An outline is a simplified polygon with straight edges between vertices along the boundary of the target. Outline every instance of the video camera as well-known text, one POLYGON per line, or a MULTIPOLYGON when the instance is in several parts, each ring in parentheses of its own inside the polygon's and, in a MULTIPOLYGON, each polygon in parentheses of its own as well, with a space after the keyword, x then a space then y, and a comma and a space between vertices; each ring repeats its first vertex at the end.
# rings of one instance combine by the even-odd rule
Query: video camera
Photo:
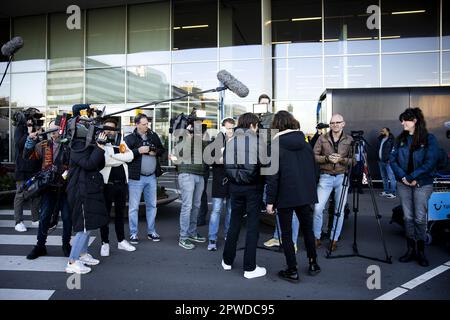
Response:
POLYGON ((354 140, 360 140, 364 139, 363 134, 364 136, 364 131, 362 130, 359 130, 355 131, 351 131, 351 135, 354 140))
POLYGON ((26 126, 32 126, 33 128, 33 132, 37 131, 36 130, 44 125, 44 120, 40 119, 44 117, 44 114, 39 111, 38 109, 34 108, 27 108, 29 109, 17 111, 13 114, 12 125, 16 127, 21 125, 26 126), (30 125, 28 122, 30 119, 32 122, 30 125))
MULTIPOLYGON (((187 116, 183 113, 182 113, 178 115, 174 118, 172 118, 170 122, 169 133, 172 134, 175 130, 182 129, 188 130, 190 133, 194 133, 194 128, 196 124, 196 121, 200 121, 201 119, 202 118, 197 117, 197 112, 196 108, 193 108, 192 112, 187 116)), ((204 133, 205 132, 207 128, 206 124, 202 124, 202 133, 204 133)))

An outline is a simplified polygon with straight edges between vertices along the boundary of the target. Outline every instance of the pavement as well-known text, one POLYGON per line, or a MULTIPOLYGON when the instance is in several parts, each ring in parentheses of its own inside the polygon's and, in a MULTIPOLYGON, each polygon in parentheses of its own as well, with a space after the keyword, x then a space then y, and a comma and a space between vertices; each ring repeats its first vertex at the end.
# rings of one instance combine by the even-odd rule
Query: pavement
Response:
MULTIPOLYGON (((101 244, 99 231, 92 232, 89 252, 102 262, 89 273, 75 280, 63 271, 68 258, 63 257, 60 243, 61 225, 50 235, 47 247, 48 255, 31 262, 25 258, 34 245, 37 228, 30 228, 24 233, 18 233, 14 229, 12 206, 0 205, 0 299, 34 299, 107 300, 111 299, 214 300, 308 300, 313 299, 324 300, 335 299, 356 300, 391 299, 402 300, 429 299, 450 300, 450 249, 441 241, 426 247, 426 253, 431 265, 425 269, 415 262, 401 263, 397 260, 405 252, 406 246, 402 228, 398 225, 389 223, 393 207, 399 204, 399 200, 381 198, 375 188, 375 198, 381 217, 380 221, 389 257, 392 256, 392 264, 356 257, 327 259, 325 247, 318 249, 318 261, 323 271, 315 277, 307 275, 307 259, 301 234, 299 238, 299 251, 297 255, 301 279, 300 283, 294 284, 278 279, 277 272, 286 266, 283 252, 257 249, 257 264, 267 268, 266 277, 248 280, 243 277, 243 251, 239 249, 232 271, 223 271, 220 262, 224 243, 222 224, 219 233, 218 252, 207 252, 207 243, 200 244, 193 250, 186 250, 178 246, 180 199, 158 208, 156 227, 161 237, 160 243, 147 240, 145 218, 140 217, 139 230, 140 241, 135 252, 118 251, 113 224, 110 225, 111 256, 100 257, 101 244)), ((375 217, 369 191, 365 188, 365 193, 360 196, 360 207, 357 226, 358 236, 357 241, 359 254, 384 260, 386 256, 375 217)), ((338 249, 332 256, 352 253, 354 215, 352 212, 344 224, 342 236, 338 249)), ((274 228, 261 222, 259 244, 263 248, 263 242, 271 238, 274 228)), ((170 173, 159 178, 159 183, 170 190, 176 190, 175 175, 170 173)), ((239 248, 243 247, 245 239, 245 226, 241 231, 239 248)), ((197 228, 200 234, 207 237, 208 225, 197 228)), ((25 218, 27 227, 30 223, 30 213, 27 209, 25 218)), ((125 229, 127 236, 130 231, 126 222, 125 229)), ((207 188, 210 194, 211 178, 207 188)))

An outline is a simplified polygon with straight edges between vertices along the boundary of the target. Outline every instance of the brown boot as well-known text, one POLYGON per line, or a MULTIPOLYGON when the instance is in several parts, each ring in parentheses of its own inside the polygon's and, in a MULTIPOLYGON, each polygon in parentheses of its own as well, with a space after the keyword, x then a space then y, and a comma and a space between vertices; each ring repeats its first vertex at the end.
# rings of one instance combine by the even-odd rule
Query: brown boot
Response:
POLYGON ((316 249, 321 247, 321 240, 319 239, 315 239, 315 245, 316 249))
POLYGON ((337 248, 337 241, 332 241, 331 247, 331 251, 335 251, 337 248))

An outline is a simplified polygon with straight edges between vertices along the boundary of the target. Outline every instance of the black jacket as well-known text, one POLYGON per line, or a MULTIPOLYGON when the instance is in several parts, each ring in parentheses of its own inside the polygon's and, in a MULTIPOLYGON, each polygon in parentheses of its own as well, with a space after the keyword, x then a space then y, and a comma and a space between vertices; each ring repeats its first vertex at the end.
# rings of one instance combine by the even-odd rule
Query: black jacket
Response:
MULTIPOLYGON (((133 132, 124 138, 125 142, 133 153, 134 157, 133 161, 128 164, 129 179, 140 180, 142 156, 138 151, 139 147, 143 146, 143 140, 137 131, 137 128, 133 132)), ((156 145, 156 177, 161 176, 162 172, 158 158, 165 152, 165 150, 158 136, 154 131, 148 130, 147 133, 147 142, 156 145)))
MULTIPOLYGON (((223 164, 213 163, 212 168, 213 177, 212 186, 212 198, 229 198, 229 185, 227 176, 225 168, 223 164)), ((217 135, 216 139, 221 139, 225 145, 225 135, 221 132, 217 135)))
POLYGON ((387 162, 389 161, 390 154, 392 150, 394 143, 394 137, 391 133, 388 138, 383 145, 382 152, 382 156, 380 161, 379 156, 379 151, 381 144, 382 140, 385 136, 381 134, 378 138, 377 145, 377 159, 378 161, 387 162))
POLYGON ((234 136, 226 144, 223 157, 226 174, 231 184, 231 191, 236 190, 235 186, 248 187, 257 186, 262 188, 264 181, 260 174, 261 164, 258 154, 258 135, 249 129, 241 129, 236 129, 234 136), (240 155, 238 158, 238 152, 240 155))
POLYGON ((85 148, 85 140, 74 139, 72 145, 67 192, 69 206, 72 213, 72 222, 74 232, 80 232, 86 230, 95 230, 105 225, 109 222, 109 218, 106 209, 103 191, 104 185, 103 178, 99 171, 104 167, 104 151, 96 146, 91 146, 80 152, 75 151, 85 148))
POLYGON ((274 137, 279 140, 279 169, 276 175, 266 176, 267 188, 267 204, 273 204, 277 208, 291 208, 308 204, 312 205, 318 202, 316 179, 316 165, 313 151, 311 147, 305 140, 304 134, 300 131, 295 131, 287 130, 274 137))
POLYGON ((23 125, 19 125, 15 130, 14 136, 15 146, 15 161, 16 165, 15 170, 15 177, 16 181, 22 181, 30 179, 33 176, 40 171, 42 162, 41 159, 34 158, 30 160, 30 157, 24 158, 23 155, 26 140, 28 136, 28 131, 27 127, 23 125))

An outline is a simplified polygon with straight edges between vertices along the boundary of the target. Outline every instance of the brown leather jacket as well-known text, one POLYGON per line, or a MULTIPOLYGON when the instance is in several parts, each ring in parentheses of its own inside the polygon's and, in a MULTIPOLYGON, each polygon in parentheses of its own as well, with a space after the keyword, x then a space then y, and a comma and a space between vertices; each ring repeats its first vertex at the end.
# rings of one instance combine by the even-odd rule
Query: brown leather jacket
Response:
MULTIPOLYGON (((335 174, 342 174, 346 171, 348 164, 350 160, 350 154, 352 153, 351 146, 353 139, 352 137, 343 133, 342 137, 338 145, 338 152, 342 158, 338 163, 334 164, 330 162, 327 162, 326 157, 330 155, 335 152, 332 141, 330 136, 331 132, 329 132, 320 136, 316 143, 314 147, 314 153, 316 162, 320 165, 320 173, 335 174)), ((354 164, 354 159, 352 163, 354 164)))

